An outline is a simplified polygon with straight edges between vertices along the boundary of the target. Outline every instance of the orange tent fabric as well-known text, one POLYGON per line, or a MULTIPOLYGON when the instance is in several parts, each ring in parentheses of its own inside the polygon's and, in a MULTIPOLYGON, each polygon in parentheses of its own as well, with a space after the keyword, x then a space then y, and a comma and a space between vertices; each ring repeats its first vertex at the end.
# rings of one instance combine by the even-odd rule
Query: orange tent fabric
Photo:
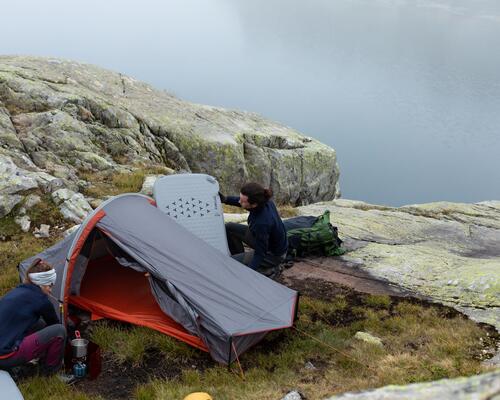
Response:
POLYGON ((152 294, 148 280, 143 274, 132 269, 121 266, 111 255, 97 260, 90 261, 83 279, 79 296, 70 296, 68 302, 92 313, 92 320, 101 317, 110 318, 148 327, 177 338, 204 351, 209 351, 200 338, 189 333, 179 324, 165 314, 160 308, 152 294))

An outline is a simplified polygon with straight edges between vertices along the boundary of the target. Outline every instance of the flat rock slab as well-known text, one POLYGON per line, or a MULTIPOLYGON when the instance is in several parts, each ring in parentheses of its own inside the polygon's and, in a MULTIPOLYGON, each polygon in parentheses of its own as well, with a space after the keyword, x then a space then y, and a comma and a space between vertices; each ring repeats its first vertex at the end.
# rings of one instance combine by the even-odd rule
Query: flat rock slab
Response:
POLYGON ((301 280, 313 278, 344 285, 354 289, 359 292, 377 295, 387 295, 401 297, 422 297, 417 294, 401 288, 384 279, 374 277, 368 272, 362 269, 358 264, 354 264, 337 257, 329 258, 323 257, 319 258, 301 259, 294 262, 293 267, 284 271, 282 276, 285 282, 290 282, 290 278, 301 280))
POLYGON ((373 205, 357 201, 335 200, 298 208, 301 215, 318 215, 330 209, 332 224, 338 227, 339 233, 348 251, 345 255, 326 262, 313 261, 313 265, 299 266, 321 276, 339 277, 338 283, 351 282, 351 287, 360 275, 364 281, 386 282, 391 292, 394 288, 412 293, 455 308, 477 321, 494 325, 500 332, 500 202, 493 201, 473 204, 445 203, 434 203, 401 207, 397 208, 373 205), (353 271, 341 280, 340 276, 346 273, 346 269, 353 271))
POLYGON ((330 397, 328 400, 405 400, 409 399, 416 400, 474 400, 472 399, 496 400, 500 400, 500 371, 489 373, 467 378, 447 379, 431 382, 407 385, 408 386, 389 386, 374 390, 360 393, 346 393, 341 395, 330 397))

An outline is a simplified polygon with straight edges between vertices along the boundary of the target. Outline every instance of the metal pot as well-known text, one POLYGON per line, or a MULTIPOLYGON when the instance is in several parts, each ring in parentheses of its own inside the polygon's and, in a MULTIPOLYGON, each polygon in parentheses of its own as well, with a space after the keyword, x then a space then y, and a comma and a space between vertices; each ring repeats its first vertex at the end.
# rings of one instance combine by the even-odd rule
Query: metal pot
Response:
POLYGON ((87 347, 89 343, 89 341, 80 337, 80 333, 77 331, 75 332, 76 336, 76 339, 71 340, 71 345, 74 359, 75 358, 79 358, 86 357, 87 355, 87 347))

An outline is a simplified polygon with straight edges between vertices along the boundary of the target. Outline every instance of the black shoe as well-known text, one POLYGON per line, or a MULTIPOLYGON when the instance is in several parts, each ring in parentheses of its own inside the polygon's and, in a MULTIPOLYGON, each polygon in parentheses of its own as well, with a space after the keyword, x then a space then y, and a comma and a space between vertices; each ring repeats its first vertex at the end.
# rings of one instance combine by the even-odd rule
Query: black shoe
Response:
POLYGON ((271 279, 276 279, 281 273, 281 266, 272 266, 274 267, 260 268, 259 267, 258 272, 266 276, 271 279))

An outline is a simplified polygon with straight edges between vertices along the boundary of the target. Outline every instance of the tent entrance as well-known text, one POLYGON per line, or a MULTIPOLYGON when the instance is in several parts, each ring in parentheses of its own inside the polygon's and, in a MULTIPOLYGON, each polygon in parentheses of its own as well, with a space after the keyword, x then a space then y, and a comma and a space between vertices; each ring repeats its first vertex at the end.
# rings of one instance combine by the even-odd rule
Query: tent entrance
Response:
POLYGON ((81 283, 79 295, 70 295, 69 302, 74 305, 92 313, 93 319, 108 318, 148 327, 177 338, 197 348, 207 351, 205 344, 197 337, 189 333, 179 324, 163 312, 157 303, 152 293, 148 279, 143 273, 120 265, 113 256, 107 255, 101 258, 89 260, 86 270, 81 283))

